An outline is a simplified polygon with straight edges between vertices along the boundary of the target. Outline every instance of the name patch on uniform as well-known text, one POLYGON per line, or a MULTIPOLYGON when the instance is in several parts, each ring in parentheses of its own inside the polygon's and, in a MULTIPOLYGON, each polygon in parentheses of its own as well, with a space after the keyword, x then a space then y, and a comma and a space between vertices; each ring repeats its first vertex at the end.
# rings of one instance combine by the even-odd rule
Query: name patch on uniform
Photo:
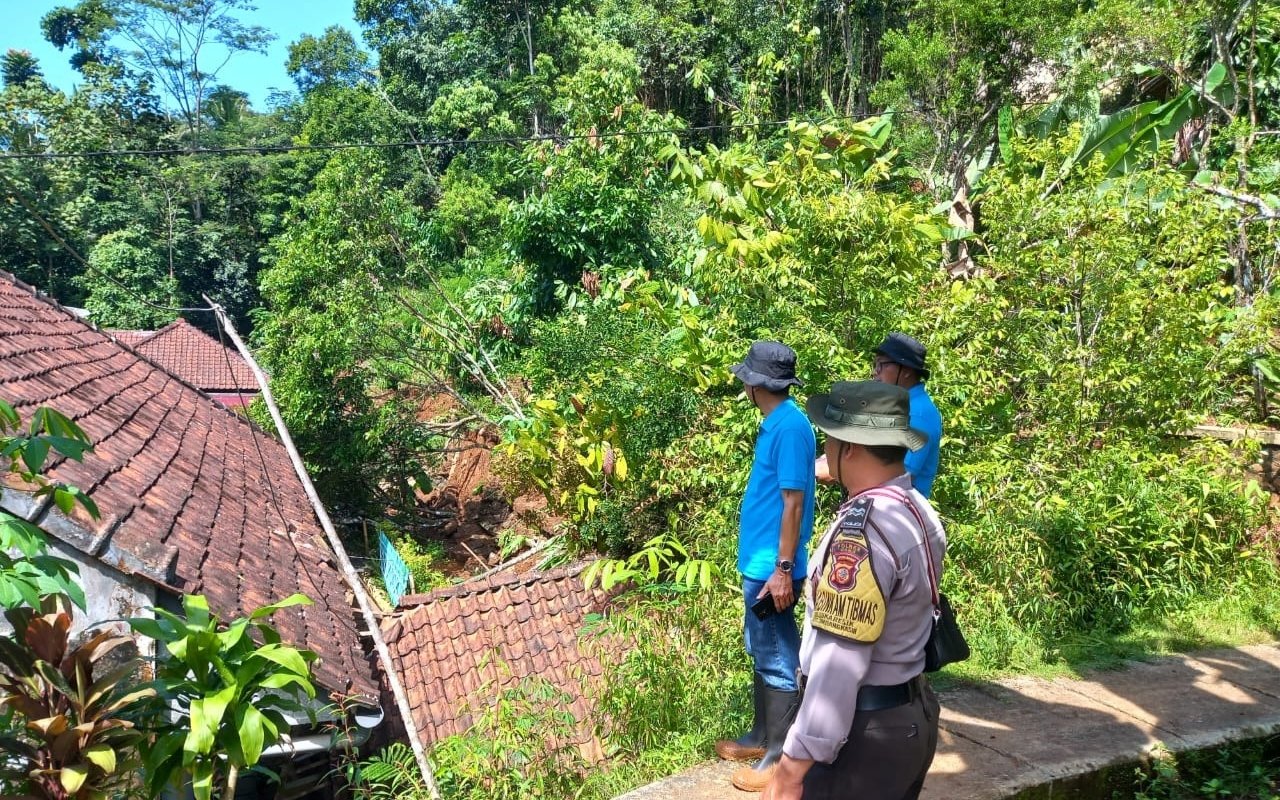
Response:
POLYGON ((864 531, 871 509, 871 501, 865 497, 858 500, 834 531, 814 594, 812 623, 814 627, 857 642, 870 643, 877 641, 883 631, 886 606, 883 594, 874 572, 871 552, 864 531))

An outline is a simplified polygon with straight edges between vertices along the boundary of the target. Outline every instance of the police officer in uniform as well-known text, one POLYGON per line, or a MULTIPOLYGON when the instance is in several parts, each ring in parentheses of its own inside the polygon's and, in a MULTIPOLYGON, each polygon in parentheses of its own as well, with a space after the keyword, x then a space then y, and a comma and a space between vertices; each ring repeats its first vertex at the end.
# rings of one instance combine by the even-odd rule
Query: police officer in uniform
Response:
POLYGON ((921 449, 928 437, 910 426, 909 393, 901 387, 875 381, 835 383, 830 393, 810 398, 806 409, 813 424, 826 434, 825 450, 832 475, 850 494, 812 555, 800 657, 802 702, 764 796, 765 800, 907 800, 918 797, 936 748, 939 706, 923 674, 925 645, 931 633, 935 585, 941 574, 946 541, 941 522, 928 501, 914 488, 903 462, 906 452, 921 449))

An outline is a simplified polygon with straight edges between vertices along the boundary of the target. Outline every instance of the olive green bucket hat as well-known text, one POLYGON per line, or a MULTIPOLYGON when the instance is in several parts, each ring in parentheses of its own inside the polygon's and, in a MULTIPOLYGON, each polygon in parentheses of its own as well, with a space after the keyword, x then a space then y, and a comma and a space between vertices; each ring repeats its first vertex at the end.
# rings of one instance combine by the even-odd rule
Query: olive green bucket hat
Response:
POLYGON ((813 424, 829 436, 847 442, 865 445, 901 446, 913 451, 921 449, 928 441, 928 435, 909 425, 909 392, 901 387, 874 381, 836 382, 829 393, 814 395, 807 402, 807 412, 813 424))

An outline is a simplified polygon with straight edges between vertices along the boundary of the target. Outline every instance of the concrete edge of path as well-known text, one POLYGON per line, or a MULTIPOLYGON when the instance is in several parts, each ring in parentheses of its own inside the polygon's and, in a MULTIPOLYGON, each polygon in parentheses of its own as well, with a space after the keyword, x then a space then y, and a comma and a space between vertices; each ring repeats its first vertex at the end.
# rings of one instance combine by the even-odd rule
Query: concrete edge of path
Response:
MULTIPOLYGON (((1158 746, 1173 752, 1193 751, 1280 733, 1280 646, 1273 644, 1201 652, 1127 664, 1123 669, 1090 673, 1081 679, 1009 678, 941 692, 942 715, 938 750, 921 800, 994 800, 1077 781, 1100 772, 1147 759, 1158 746)), ((737 764, 708 762, 621 795, 615 800, 749 800, 753 795, 735 790, 728 779, 737 764)))

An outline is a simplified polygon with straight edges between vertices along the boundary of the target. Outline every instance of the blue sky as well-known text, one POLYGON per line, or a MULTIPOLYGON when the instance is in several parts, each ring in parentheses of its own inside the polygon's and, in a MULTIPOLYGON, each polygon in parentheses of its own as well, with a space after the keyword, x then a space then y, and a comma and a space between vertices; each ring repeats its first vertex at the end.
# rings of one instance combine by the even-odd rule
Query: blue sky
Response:
MULTIPOLYGON (((265 110, 267 98, 272 89, 294 90, 294 84, 285 71, 288 45, 306 33, 318 35, 331 25, 342 25, 360 39, 360 30, 353 17, 354 0, 256 0, 257 10, 236 14, 241 21, 265 27, 277 35, 265 56, 254 53, 238 53, 218 74, 217 81, 247 92, 254 109, 265 110)), ((29 50, 39 59, 45 78, 56 87, 69 91, 77 82, 78 75, 68 64, 70 53, 60 52, 45 41, 41 35, 39 20, 54 7, 74 5, 77 0, 0 0, 0 53, 11 48, 29 50)), ((222 57, 211 51, 211 58, 203 63, 211 67, 220 62, 222 57)))

